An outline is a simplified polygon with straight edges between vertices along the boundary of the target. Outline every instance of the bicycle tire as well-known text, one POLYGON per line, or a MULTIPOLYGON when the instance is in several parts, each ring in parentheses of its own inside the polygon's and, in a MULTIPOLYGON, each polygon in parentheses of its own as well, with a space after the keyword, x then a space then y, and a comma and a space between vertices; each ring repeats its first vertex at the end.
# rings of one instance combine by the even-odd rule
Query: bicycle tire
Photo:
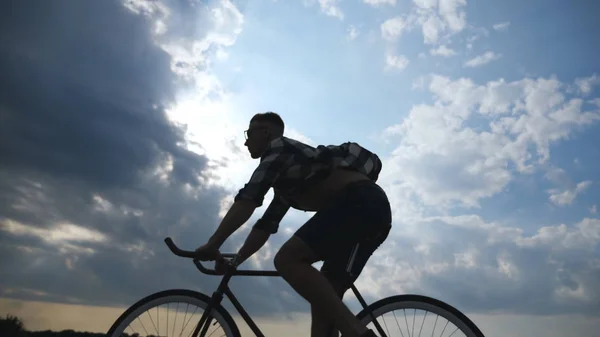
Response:
MULTIPOLYGON (((456 325, 468 337, 485 337, 479 328, 463 313, 454 307, 444 302, 427 296, 407 294, 408 295, 396 295, 381 299, 371 304, 357 314, 357 318, 365 325, 373 322, 370 313, 371 311, 376 319, 391 310, 404 309, 417 309, 426 310, 442 317, 456 325)), ((373 329, 376 334, 380 334, 374 329, 373 329)))
MULTIPOLYGON (((138 314, 162 304, 175 302, 180 303, 182 302, 196 305, 205 310, 211 299, 209 296, 196 291, 185 289, 171 289, 158 292, 147 296, 141 299, 131 306, 124 312, 119 317, 113 324, 106 334, 107 337, 120 337, 123 332, 127 327, 127 325, 123 326, 126 322, 128 324, 136 318, 138 314)), ((225 332, 227 337, 241 337, 239 329, 232 317, 222 305, 213 308, 212 318, 217 320, 225 332)))

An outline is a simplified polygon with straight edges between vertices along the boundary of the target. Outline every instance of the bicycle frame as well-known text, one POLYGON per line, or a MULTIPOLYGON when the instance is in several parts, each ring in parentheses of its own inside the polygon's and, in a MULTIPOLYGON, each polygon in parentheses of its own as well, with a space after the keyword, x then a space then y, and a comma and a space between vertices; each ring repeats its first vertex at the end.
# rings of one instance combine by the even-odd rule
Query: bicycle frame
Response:
MULTIPOLYGON (((228 298, 250 328, 257 337, 266 337, 230 289, 228 283, 232 276, 257 276, 278 277, 282 276, 277 271, 265 270, 239 270, 230 266, 225 274, 212 296, 210 301, 207 306, 191 337, 197 337, 202 328, 201 336, 205 336, 212 318, 209 314, 213 308, 220 305, 225 295, 228 298)), ((214 270, 205 268, 199 260, 195 256, 194 251, 187 251, 179 249, 173 242, 171 238, 166 238, 165 242, 170 249, 175 255, 183 257, 192 258, 194 263, 198 270, 207 275, 221 275, 214 270)), ((368 306, 366 302, 353 283, 351 287, 354 294, 364 309, 367 310, 368 306)), ((385 336, 383 329, 374 317, 372 312, 368 311, 374 325, 375 325, 381 336, 385 336)), ((225 258, 234 258, 237 254, 226 253, 228 254, 220 254, 225 258)))

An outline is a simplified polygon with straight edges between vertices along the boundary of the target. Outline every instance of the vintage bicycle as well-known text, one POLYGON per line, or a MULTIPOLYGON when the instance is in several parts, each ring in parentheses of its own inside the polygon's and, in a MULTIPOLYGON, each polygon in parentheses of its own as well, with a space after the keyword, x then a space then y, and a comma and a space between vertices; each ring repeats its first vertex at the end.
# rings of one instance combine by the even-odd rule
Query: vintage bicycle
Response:
MULTIPOLYGON (((221 304, 224 296, 228 297, 235 308, 257 337, 265 336, 254 320, 250 316, 231 290, 228 284, 233 276, 262 276, 275 277, 280 276, 277 271, 265 270, 239 270, 230 264, 225 273, 221 275, 215 270, 205 268, 199 260, 195 259, 194 251, 181 250, 168 236, 164 241, 171 251, 178 256, 192 259, 197 268, 205 274, 223 276, 212 296, 188 289, 173 289, 161 291, 150 295, 136 302, 118 317, 107 333, 108 337, 158 336, 197 337, 214 336, 241 337, 239 328, 230 314, 221 304), (194 312, 190 314, 190 306, 195 307, 194 312), (183 318, 178 318, 183 311, 183 318)), ((427 336, 449 337, 454 336, 485 337, 479 328, 465 315, 453 306, 436 299, 421 295, 405 294, 386 297, 368 305, 354 284, 350 287, 363 309, 356 315, 362 323, 382 337, 398 336, 402 337, 427 336), (395 314, 398 310, 403 314, 395 314)), ((222 254, 230 262, 237 254, 222 254)))

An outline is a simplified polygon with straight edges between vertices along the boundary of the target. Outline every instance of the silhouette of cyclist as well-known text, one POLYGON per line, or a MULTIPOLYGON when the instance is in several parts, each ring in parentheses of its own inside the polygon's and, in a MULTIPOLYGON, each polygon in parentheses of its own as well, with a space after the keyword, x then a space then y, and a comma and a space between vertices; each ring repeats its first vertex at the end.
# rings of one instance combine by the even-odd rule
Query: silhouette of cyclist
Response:
POLYGON ((340 145, 318 146, 314 147, 284 136, 284 123, 280 116, 272 111, 254 115, 245 133, 246 139, 245 144, 252 158, 261 160, 248 182, 238 193, 233 204, 208 242, 195 250, 200 260, 217 260, 217 269, 222 270, 223 263, 219 250, 224 241, 249 219, 255 209, 263 204, 264 196, 271 187, 274 191, 274 197, 262 216, 255 224, 233 263, 238 266, 262 247, 270 236, 277 232, 281 220, 290 207, 315 213, 280 249, 274 258, 274 266, 286 282, 311 305, 311 337, 332 337, 341 332, 343 337, 366 337, 375 336, 374 332, 363 326, 342 301, 344 294, 360 274, 371 255, 386 239, 391 228, 391 209, 386 193, 376 183, 382 165, 378 156, 354 142, 347 142, 340 145), (311 265, 318 261, 324 261, 320 272, 311 265))

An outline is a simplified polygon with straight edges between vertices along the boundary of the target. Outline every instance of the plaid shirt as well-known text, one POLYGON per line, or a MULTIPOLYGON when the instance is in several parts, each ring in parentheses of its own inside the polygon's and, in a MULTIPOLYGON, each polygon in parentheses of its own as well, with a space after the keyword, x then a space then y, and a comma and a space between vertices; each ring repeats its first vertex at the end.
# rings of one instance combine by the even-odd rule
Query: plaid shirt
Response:
POLYGON ((347 168, 364 174, 372 180, 376 181, 382 165, 378 157, 374 154, 355 143, 347 142, 340 145, 319 146, 315 148, 301 142, 285 137, 280 137, 272 141, 262 156, 261 161, 248 182, 236 195, 235 200, 244 199, 251 199, 261 206, 264 200, 264 196, 272 186, 274 190, 274 197, 263 216, 254 226, 272 233, 277 233, 279 223, 290 207, 301 209, 291 202, 290 197, 301 193, 312 185, 328 176, 334 168, 347 168))

